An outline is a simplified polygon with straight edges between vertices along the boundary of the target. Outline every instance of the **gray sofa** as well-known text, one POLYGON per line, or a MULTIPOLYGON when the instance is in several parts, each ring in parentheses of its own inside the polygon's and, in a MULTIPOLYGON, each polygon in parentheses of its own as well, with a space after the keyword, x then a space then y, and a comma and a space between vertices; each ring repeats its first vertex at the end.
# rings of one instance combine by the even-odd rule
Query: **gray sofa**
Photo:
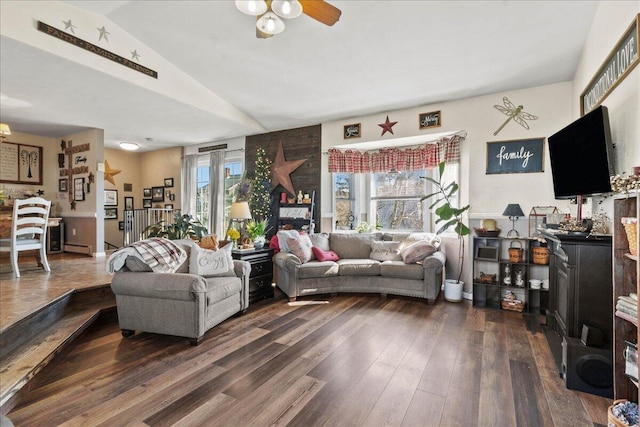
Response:
POLYGON ((205 332, 235 314, 246 310, 248 306, 248 282, 251 268, 249 262, 233 260, 233 273, 220 277, 204 277, 189 273, 190 254, 194 243, 189 240, 180 240, 175 242, 188 252, 188 257, 183 266, 174 273, 158 273, 136 266, 135 260, 127 259, 126 267, 115 273, 112 280, 111 286, 116 298, 119 325, 125 337, 133 335, 136 330, 140 331, 185 337, 189 338, 192 345, 197 345, 202 339, 205 332))
POLYGON ((357 292, 401 295, 427 299, 428 304, 433 304, 439 295, 443 279, 443 267, 447 259, 440 250, 418 263, 406 264, 401 260, 389 260, 381 261, 370 258, 372 247, 371 241, 400 241, 406 245, 422 238, 428 239, 435 245, 439 245, 439 240, 436 235, 426 233, 402 234, 386 234, 380 233, 362 234, 338 233, 310 235, 312 244, 325 250, 330 249, 340 257, 339 261, 323 261, 313 260, 303 263, 294 253, 280 252, 273 257, 276 268, 277 286, 294 302, 298 296, 344 292, 357 292))

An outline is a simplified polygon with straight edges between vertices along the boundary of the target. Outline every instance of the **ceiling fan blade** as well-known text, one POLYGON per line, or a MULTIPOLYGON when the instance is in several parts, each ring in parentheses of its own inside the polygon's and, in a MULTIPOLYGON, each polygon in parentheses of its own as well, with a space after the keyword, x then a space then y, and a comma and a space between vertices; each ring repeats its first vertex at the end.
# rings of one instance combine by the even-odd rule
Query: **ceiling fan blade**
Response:
POLYGON ((341 15, 341 10, 322 0, 298 0, 302 6, 304 14, 326 25, 331 26, 335 24, 339 19, 341 15))

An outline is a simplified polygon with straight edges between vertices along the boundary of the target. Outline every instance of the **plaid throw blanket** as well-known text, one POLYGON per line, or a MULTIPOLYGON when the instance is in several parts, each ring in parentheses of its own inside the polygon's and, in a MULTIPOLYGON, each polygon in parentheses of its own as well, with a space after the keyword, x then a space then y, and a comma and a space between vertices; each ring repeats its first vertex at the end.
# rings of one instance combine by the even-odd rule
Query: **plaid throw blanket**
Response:
POLYGON ((170 240, 162 238, 151 238, 145 240, 139 241, 118 250, 109 257, 106 268, 107 272, 112 273, 119 270, 123 267, 128 256, 132 256, 139 259, 146 264, 155 272, 173 273, 180 267, 187 257, 186 252, 180 247, 170 240))

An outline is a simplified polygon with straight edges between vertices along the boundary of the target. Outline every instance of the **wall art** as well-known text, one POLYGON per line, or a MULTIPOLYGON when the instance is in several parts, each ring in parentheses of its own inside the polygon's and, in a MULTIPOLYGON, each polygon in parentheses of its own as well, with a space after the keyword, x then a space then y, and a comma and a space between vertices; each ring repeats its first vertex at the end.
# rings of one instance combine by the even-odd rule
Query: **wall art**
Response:
POLYGON ((528 139, 490 142, 487 142, 487 161, 486 174, 519 173, 524 173, 543 172, 544 156, 544 149, 545 138, 528 139))

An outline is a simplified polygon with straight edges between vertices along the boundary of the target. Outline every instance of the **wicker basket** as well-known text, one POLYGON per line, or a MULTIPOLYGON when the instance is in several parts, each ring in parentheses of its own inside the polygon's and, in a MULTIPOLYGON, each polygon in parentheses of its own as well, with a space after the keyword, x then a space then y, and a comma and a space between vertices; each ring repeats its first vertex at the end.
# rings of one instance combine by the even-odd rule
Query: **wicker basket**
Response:
POLYGON ((549 249, 546 247, 535 247, 532 249, 532 253, 533 263, 536 264, 543 265, 547 265, 549 262, 549 249))
POLYGON ((502 300, 501 303, 502 308, 506 310, 516 311, 517 312, 521 312, 524 310, 525 304, 524 302, 516 300, 502 300))
POLYGON ((615 400, 612 405, 608 407, 607 414, 608 427, 628 427, 628 424, 626 424, 619 420, 613 413, 613 409, 617 404, 622 403, 626 401, 626 399, 618 399, 620 400, 615 400))
POLYGON ((621 218, 621 221, 624 227, 629 245, 629 250, 632 255, 637 255, 638 244, 637 239, 637 218, 621 218))
POLYGON ((513 263, 518 263, 523 261, 523 251, 522 244, 519 240, 515 240, 513 241, 512 241, 508 250, 509 256, 509 261, 513 263), (521 246, 518 248, 513 247, 514 243, 516 243, 521 246))

